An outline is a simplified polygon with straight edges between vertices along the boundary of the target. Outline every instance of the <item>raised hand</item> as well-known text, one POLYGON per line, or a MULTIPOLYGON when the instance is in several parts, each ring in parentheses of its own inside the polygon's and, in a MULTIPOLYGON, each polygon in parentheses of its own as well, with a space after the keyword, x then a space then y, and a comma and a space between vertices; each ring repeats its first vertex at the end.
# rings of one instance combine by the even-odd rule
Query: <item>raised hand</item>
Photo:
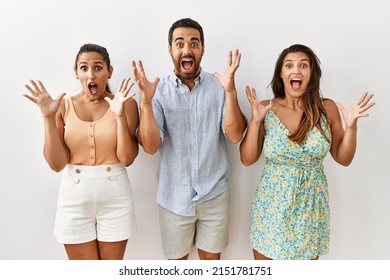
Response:
POLYGON ((255 122, 259 122, 263 120, 264 119, 266 114, 272 107, 272 101, 266 106, 261 103, 261 101, 259 101, 257 96, 256 91, 254 88, 250 89, 250 87, 246 85, 246 92, 247 98, 251 105, 252 118, 255 122))
POLYGON ((58 110, 60 103, 62 99, 66 93, 62 93, 54 100, 49 94, 45 88, 41 81, 36 81, 30 80, 31 85, 32 87, 26 84, 25 86, 32 95, 24 94, 22 95, 27 98, 36 104, 37 104, 43 116, 46 117, 55 116, 58 110))
POLYGON ((111 99, 108 97, 103 98, 109 103, 111 110, 117 117, 121 117, 123 113, 124 103, 135 95, 134 93, 129 95, 128 94, 134 83, 129 84, 130 78, 126 78, 121 81, 119 88, 115 95, 113 99, 111 99))
POLYGON ((160 80, 159 78, 155 78, 154 82, 150 82, 147 78, 141 60, 140 61, 139 59, 138 64, 139 69, 138 69, 135 61, 132 61, 133 73, 135 81, 137 84, 139 88, 140 92, 140 99, 141 103, 145 104, 150 103, 155 93, 156 88, 158 83, 160 80))
POLYGON ((358 118, 369 117, 368 113, 365 113, 368 109, 375 105, 375 102, 370 102, 370 101, 374 95, 370 93, 366 92, 365 92, 356 103, 349 107, 345 107, 341 104, 340 103, 336 103, 336 104, 342 115, 347 127, 351 128, 352 127, 356 126, 358 118))
POLYGON ((217 72, 213 74, 219 81, 222 87, 224 88, 225 92, 230 92, 235 90, 235 86, 234 77, 235 73, 238 68, 239 67, 241 58, 241 54, 238 49, 234 51, 234 56, 232 51, 229 52, 227 68, 223 74, 221 74, 217 72))

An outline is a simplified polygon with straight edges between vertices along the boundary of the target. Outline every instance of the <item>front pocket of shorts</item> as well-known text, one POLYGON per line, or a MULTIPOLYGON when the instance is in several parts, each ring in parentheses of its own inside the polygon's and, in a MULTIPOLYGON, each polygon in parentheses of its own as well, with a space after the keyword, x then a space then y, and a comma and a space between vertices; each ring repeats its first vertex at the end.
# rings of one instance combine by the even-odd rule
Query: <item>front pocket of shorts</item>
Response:
POLYGON ((59 191, 59 195, 63 195, 68 192, 77 187, 80 182, 80 179, 71 175, 67 173, 64 173, 61 178, 59 191))
POLYGON ((114 176, 110 177, 111 179, 114 186, 117 191, 118 194, 128 195, 131 194, 131 189, 130 182, 126 171, 122 173, 117 174, 114 176))

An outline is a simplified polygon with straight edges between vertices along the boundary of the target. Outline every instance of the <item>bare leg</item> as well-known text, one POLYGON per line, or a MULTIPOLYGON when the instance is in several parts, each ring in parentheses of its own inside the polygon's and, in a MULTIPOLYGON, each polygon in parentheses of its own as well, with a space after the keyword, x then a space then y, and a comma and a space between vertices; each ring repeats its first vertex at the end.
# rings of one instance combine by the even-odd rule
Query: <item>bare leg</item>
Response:
POLYGON ((112 242, 106 242, 98 241, 99 255, 101 260, 123 260, 126 248, 127 242, 129 240, 122 240, 124 241, 112 242))
POLYGON ((256 250, 253 249, 253 253, 255 261, 256 260, 272 260, 272 259, 267 257, 260 253, 256 250))
POLYGON ((99 252, 97 242, 98 241, 94 240, 89 242, 77 244, 64 244, 69 260, 98 260, 99 258, 99 252))
POLYGON ((198 249, 198 252, 200 260, 220 260, 221 257, 221 253, 212 253, 204 251, 205 250, 198 249))

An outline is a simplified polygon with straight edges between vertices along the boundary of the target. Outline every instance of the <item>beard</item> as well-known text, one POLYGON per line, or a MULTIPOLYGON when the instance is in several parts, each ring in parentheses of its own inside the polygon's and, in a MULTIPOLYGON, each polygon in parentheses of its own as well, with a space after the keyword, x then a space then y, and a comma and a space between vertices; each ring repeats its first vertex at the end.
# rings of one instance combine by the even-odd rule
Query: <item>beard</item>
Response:
POLYGON ((172 58, 174 66, 175 67, 174 72, 178 78, 179 77, 182 80, 193 80, 198 76, 200 72, 200 68, 201 58, 198 60, 191 56, 186 56, 179 59, 181 60, 176 60, 172 58), (186 58, 191 58, 192 60, 192 65, 190 69, 186 70, 183 65, 183 61, 182 60, 186 58))

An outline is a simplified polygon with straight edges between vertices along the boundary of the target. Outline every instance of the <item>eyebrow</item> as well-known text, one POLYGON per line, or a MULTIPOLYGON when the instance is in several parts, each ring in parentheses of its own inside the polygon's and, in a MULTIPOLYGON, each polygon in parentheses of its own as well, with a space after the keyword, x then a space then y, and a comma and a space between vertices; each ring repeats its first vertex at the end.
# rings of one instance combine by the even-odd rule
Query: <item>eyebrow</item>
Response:
MULTIPOLYGON (((93 64, 100 64, 104 65, 104 63, 100 61, 94 61, 93 64)), ((78 63, 80 64, 79 65, 85 64, 89 64, 87 63, 88 62, 82 61, 78 63)))
MULTIPOLYGON (((302 62, 304 61, 307 62, 311 62, 307 59, 303 59, 298 62, 302 62)), ((292 62, 293 60, 292 59, 288 59, 287 61, 286 59, 284 63, 288 62, 292 62)))
MULTIPOLYGON (((192 41, 196 41, 200 42, 200 39, 196 37, 193 37, 189 40, 192 41)), ((178 41, 179 40, 184 40, 184 37, 178 37, 176 38, 175 38, 174 42, 178 41)))

